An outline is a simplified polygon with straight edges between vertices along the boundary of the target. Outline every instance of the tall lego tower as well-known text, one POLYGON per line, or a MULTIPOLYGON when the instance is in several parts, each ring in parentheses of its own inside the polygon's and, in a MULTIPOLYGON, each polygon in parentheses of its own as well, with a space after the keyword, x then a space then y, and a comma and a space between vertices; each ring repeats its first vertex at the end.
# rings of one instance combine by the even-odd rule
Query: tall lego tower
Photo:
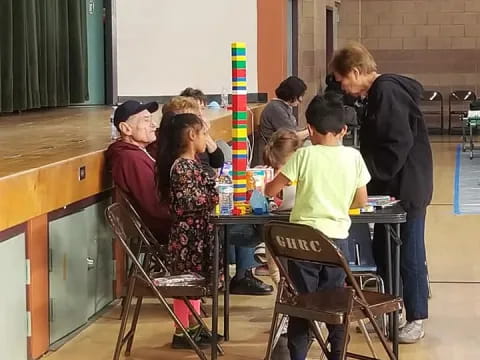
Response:
POLYGON ((239 42, 234 42, 231 47, 232 65, 232 160, 234 192, 234 206, 240 205, 246 202, 246 195, 247 187, 246 180, 247 158, 247 126, 248 122, 247 103, 247 89, 246 66, 246 47, 245 43, 239 42))

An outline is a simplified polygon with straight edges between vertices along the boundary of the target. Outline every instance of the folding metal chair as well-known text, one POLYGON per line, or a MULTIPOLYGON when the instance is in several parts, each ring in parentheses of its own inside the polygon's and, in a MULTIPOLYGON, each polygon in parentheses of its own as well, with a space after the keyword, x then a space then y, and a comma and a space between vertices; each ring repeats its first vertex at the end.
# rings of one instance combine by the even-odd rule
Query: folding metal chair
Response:
MULTIPOLYGON (((151 273, 153 263, 159 264, 166 269, 162 259, 157 254, 157 250, 142 231, 141 226, 129 213, 125 207, 118 203, 114 203, 106 209, 106 217, 117 239, 121 244, 132 264, 132 272, 125 300, 125 309, 122 318, 113 359, 118 360, 122 347, 126 344, 125 355, 130 355, 141 307, 144 296, 155 296, 164 307, 169 315, 184 335, 200 359, 207 360, 205 353, 201 350, 173 312, 166 299, 171 298, 178 298, 183 300, 200 325, 198 331, 205 331, 208 335, 212 334, 202 319, 193 308, 189 300, 202 298, 208 295, 210 290, 206 279, 197 279, 193 281, 177 282, 171 285, 156 285, 155 281, 162 277, 167 276, 168 272, 163 274, 151 273), (134 296, 138 297, 128 333, 126 330, 132 301, 134 296), (133 228, 137 231, 132 234, 133 228)), ((223 349, 217 344, 218 351, 223 355, 223 349)))
MULTIPOLYGON (((352 273, 357 280, 361 289, 364 290, 370 283, 374 283, 378 292, 385 293, 385 286, 383 278, 377 273, 377 267, 373 256, 372 241, 372 236, 368 224, 352 224, 348 240, 349 240, 349 253, 347 259, 352 273)), ((381 317, 380 322, 385 335, 387 334, 387 316, 385 315, 381 317)))
MULTIPOLYGON (((119 196, 119 202, 124 205, 129 214, 135 221, 135 223, 140 225, 140 228, 144 235, 154 247, 156 251, 156 257, 152 258, 152 270, 166 274, 168 271, 164 264, 166 261, 166 242, 169 239, 162 239, 165 241, 161 242, 153 235, 148 226, 143 221, 135 207, 130 197, 125 192, 118 188, 117 192, 119 196), (155 262, 158 257, 163 261, 161 263, 155 262)), ((207 312, 204 306, 205 301, 202 297, 201 311, 203 316, 208 316, 207 312)), ((120 318, 122 318, 125 308, 125 297, 123 297, 122 304, 122 308, 120 318)), ((131 275, 133 268, 131 265, 128 273, 127 284, 131 279, 131 275)))
POLYGON ((425 115, 440 115, 440 135, 443 135, 444 121, 444 106, 443 97, 440 91, 434 90, 426 90, 423 92, 422 103, 422 113, 425 115), (438 109, 436 106, 433 105, 438 105, 438 109))
POLYGON ((345 333, 342 345, 341 359, 349 358, 379 360, 376 358, 347 352, 348 331, 350 322, 369 319, 390 359, 395 360, 396 358, 385 337, 374 317, 400 310, 404 304, 401 299, 391 295, 361 290, 344 257, 335 245, 324 235, 319 231, 307 226, 275 221, 265 225, 265 241, 280 270, 281 278, 277 294, 271 328, 270 336, 267 348, 266 359, 270 360, 273 348, 273 338, 277 331, 281 314, 308 320, 311 328, 324 354, 330 356, 328 348, 319 331, 318 323, 322 322, 333 325, 343 325, 345 333), (342 288, 323 290, 313 293, 299 294, 288 274, 280 258, 297 261, 303 261, 341 268, 345 271, 347 281, 351 286, 342 288))
POLYGON ((450 93, 449 97, 448 110, 448 123, 449 121, 448 130, 448 134, 451 134, 452 126, 452 115, 458 117, 463 129, 463 120, 467 115, 468 110, 468 106, 472 101, 476 100, 476 93, 472 90, 455 90, 450 93))

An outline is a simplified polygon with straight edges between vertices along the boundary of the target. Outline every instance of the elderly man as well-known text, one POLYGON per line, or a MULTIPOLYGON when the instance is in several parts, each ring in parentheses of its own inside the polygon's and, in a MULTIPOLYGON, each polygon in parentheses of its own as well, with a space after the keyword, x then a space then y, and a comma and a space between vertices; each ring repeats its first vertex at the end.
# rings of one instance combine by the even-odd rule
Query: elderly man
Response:
POLYGON ((156 125, 152 118, 151 114, 159 109, 159 105, 155 102, 141 104, 137 101, 129 100, 120 105, 115 111, 113 121, 114 125, 120 133, 119 139, 110 145, 106 153, 107 165, 111 171, 115 185, 128 195, 145 223, 160 242, 167 242, 170 225, 170 217, 167 203, 162 203, 158 196, 155 181, 155 160, 146 150, 147 146, 156 140, 156 125))

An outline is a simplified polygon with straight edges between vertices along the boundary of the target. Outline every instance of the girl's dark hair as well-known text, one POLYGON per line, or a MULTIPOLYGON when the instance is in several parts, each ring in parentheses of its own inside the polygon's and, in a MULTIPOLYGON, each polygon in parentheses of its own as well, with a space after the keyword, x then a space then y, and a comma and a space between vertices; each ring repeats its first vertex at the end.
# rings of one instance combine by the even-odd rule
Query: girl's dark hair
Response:
POLYGON ((177 114, 170 112, 165 114, 162 118, 159 129, 157 138, 156 179, 157 189, 161 199, 169 199, 170 179, 170 171, 173 164, 185 148, 187 131, 191 129, 198 131, 203 128, 203 122, 197 115, 189 113, 177 114))
POLYGON ((324 135, 330 132, 331 133, 336 134, 340 133, 346 124, 345 119, 345 113, 342 96, 333 92, 326 92, 323 96, 317 95, 311 101, 306 111, 306 115, 307 123, 316 129, 316 131, 324 135))
POLYGON ((284 80, 283 80, 275 91, 276 97, 287 102, 292 102, 298 99, 305 94, 307 87, 303 80, 295 76, 291 76, 284 80))

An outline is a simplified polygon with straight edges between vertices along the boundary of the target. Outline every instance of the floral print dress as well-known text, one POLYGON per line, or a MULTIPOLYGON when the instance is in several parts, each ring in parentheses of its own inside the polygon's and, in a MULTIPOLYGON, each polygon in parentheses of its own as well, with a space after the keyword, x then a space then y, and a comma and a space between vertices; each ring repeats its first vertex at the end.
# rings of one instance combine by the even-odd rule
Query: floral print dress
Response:
POLYGON ((168 249, 169 255, 169 265, 171 273, 175 275, 190 272, 200 274, 209 280, 213 267, 212 263, 214 247, 214 225, 210 223, 209 217, 218 201, 218 194, 215 188, 215 179, 206 172, 198 161, 181 158, 176 160, 171 169, 170 177, 170 209, 174 219, 170 232, 168 249))

